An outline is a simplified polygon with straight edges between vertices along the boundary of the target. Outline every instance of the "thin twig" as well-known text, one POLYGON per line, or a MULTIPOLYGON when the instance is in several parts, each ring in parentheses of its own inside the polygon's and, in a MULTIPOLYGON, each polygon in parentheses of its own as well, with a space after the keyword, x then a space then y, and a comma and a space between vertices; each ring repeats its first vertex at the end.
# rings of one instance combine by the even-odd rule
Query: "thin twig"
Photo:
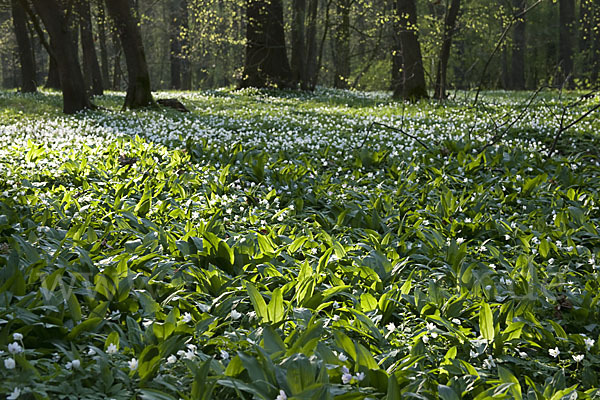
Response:
MULTIPOLYGON (((526 105, 516 118, 511 121, 510 123, 502 132, 495 135, 490 142, 487 143, 480 151, 481 154, 484 151, 489 147, 499 142, 502 138, 512 127, 516 122, 522 119, 522 118, 528 110, 531 105, 533 101, 544 87, 543 85, 542 87, 538 88, 529 99, 526 105)), ((501 125, 500 126, 506 125, 506 122, 501 125)))
POLYGON ((566 108, 567 107, 563 108, 563 112, 561 116, 560 125, 559 129, 555 136, 551 147, 547 155, 548 158, 552 156, 556 149, 557 144, 563 132, 567 130, 581 121, 594 112, 600 108, 600 102, 593 107, 574 121, 565 126, 564 125, 564 119, 566 112, 566 108))
MULTIPOLYGON (((420 144, 427 150, 430 150, 430 147, 428 146, 416 136, 408 133, 402 129, 381 123, 376 122, 372 122, 367 129, 367 134, 371 129, 374 125, 376 125, 381 126, 401 133, 415 140, 420 144)), ((364 139, 360 146, 357 148, 361 148, 365 143, 367 138, 368 138, 368 134, 366 135, 364 139)))

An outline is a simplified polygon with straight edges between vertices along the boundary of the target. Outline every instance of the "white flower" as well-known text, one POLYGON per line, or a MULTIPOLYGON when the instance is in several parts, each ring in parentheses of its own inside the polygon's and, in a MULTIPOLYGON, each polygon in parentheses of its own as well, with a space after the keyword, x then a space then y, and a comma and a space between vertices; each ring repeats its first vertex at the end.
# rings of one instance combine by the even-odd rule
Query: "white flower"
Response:
POLYGON ((188 323, 192 321, 192 317, 190 313, 189 312, 185 312, 182 317, 182 321, 185 323, 188 323))
POLYGON ((595 342, 595 340, 593 339, 587 338, 583 341, 585 342, 586 350, 588 350, 588 351, 594 346, 595 342))
POLYGON ((167 364, 172 364, 176 362, 177 361, 177 357, 174 355, 170 355, 167 359, 167 364))
POLYGON ((584 359, 584 355, 582 354, 578 354, 580 355, 573 355, 572 357, 574 361, 578 363, 582 361, 584 359))
POLYGON ((22 340, 23 339, 23 335, 20 333, 14 333, 13 335, 13 339, 16 341, 22 340))
POLYGON ((387 324, 386 327, 389 332, 392 332, 396 330, 396 327, 394 323, 392 322, 391 322, 387 324))
POLYGON ((553 348, 555 349, 549 349, 549 355, 555 358, 560 354, 560 349, 559 351, 558 347, 553 348))
POLYGON ((107 353, 109 354, 113 354, 117 353, 118 349, 117 347, 114 343, 110 343, 107 349, 107 353))
POLYGON ((8 351, 12 354, 22 353, 23 349, 17 342, 13 342, 8 345, 8 351))
POLYGON ((96 353, 95 349, 94 349, 90 347, 90 348, 87 353, 90 356, 92 356, 96 354, 96 353))
POLYGON ((353 377, 350 373, 343 373, 342 378, 342 382, 343 384, 347 384, 350 383, 353 377))
POLYGON ((132 358, 128 363, 130 370, 136 370, 138 366, 138 360, 136 358, 132 358))
POLYGON ((492 263, 488 265, 490 266, 489 267, 494 270, 498 267, 494 264, 492 263))
POLYGON ((72 362, 70 360, 65 366, 65 367, 67 370, 71 370, 73 365, 72 366, 72 362))
POLYGON ((18 387, 14 389, 14 390, 10 395, 5 398, 8 400, 15 400, 20 396, 21 392, 21 391, 18 387))
POLYGON ((456 243, 460 245, 461 244, 465 241, 465 239, 461 237, 460 237, 456 239, 456 243))
POLYGON ((242 314, 236 310, 235 309, 231 311, 231 317, 233 320, 237 320, 237 319, 241 318, 242 314))
POLYGON ((483 363, 483 367, 487 369, 491 369, 495 367, 496 365, 492 357, 493 356, 488 356, 488 357, 483 363))
POLYGON ((461 325, 461 321, 458 318, 454 318, 450 321, 453 323, 457 325, 461 325))
POLYGON ((470 356, 471 358, 475 358, 478 357, 479 353, 475 351, 471 350, 470 351, 470 356))
POLYGON ((363 372, 358 372, 355 377, 358 381, 362 381, 365 377, 365 373, 363 372))
POLYGON ((4 364, 5 368, 10 370, 15 368, 16 364, 15 360, 12 358, 8 358, 4 360, 4 364))
POLYGON ((425 343, 428 343, 429 341, 429 337, 427 335, 423 335, 422 337, 422 341, 425 343))
POLYGON ((349 359, 348 358, 344 353, 340 353, 338 356, 338 358, 341 362, 345 362, 349 359))
POLYGON ((435 324, 434 324, 430 322, 426 324, 426 329, 429 331, 431 331, 435 329, 436 328, 435 324))
POLYGON ((287 400, 287 396, 284 390, 280 390, 278 395, 275 400, 287 400))
POLYGON ((228 352, 224 350, 220 350, 220 355, 223 360, 225 360, 229 359, 229 354, 228 352))
POLYGON ((72 364, 72 367, 76 369, 80 367, 81 363, 80 364, 80 360, 76 359, 74 360, 73 360, 71 364, 72 364))

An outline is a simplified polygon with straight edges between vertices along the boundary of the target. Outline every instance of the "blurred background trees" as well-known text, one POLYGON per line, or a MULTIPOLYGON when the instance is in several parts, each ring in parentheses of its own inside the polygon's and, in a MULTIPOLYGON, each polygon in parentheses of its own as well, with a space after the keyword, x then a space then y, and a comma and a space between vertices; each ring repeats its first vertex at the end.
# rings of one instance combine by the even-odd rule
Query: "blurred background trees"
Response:
MULTIPOLYGON (((393 90, 401 97, 413 97, 408 85, 421 73, 429 95, 442 99, 454 89, 476 88, 518 90, 533 89, 542 85, 575 88, 597 87, 600 62, 600 0, 534 0, 199 0, 131 0, 132 15, 138 21, 151 89, 197 90, 229 86, 262 86, 271 84, 312 90, 316 85, 359 90, 393 90), (422 71, 413 71, 414 46, 406 43, 416 37, 419 46, 422 71), (265 14, 265 22, 257 25, 248 22, 265 14), (402 9, 414 4, 415 15, 402 9), (484 67, 493 52, 491 63, 484 67)), ((92 95, 108 90, 124 90, 128 88, 127 52, 119 29, 104 0, 54 0, 59 4, 80 64, 86 90, 92 95)), ((54 46, 50 31, 30 0, 0 0, 0 86, 31 91, 37 86, 60 87, 60 76, 56 61, 49 50, 54 46)))

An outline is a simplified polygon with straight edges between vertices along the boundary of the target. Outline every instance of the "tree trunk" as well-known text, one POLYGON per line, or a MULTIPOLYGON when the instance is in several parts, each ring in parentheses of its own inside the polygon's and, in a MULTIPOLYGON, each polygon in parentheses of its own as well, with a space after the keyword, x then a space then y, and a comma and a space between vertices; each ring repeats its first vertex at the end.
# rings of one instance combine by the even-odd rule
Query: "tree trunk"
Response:
POLYGON ((575 4, 574 0, 559 0, 559 57, 558 61, 559 67, 559 80, 558 84, 570 89, 574 88, 573 74, 574 70, 573 53, 573 49, 575 45, 575 4))
POLYGON ((128 85, 124 108, 137 108, 155 105, 155 103, 151 93, 150 80, 141 34, 133 9, 133 5, 130 0, 106 0, 107 9, 114 22, 120 38, 126 61, 128 74, 128 85))
POLYGON ((108 58, 107 39, 107 35, 106 31, 107 26, 107 22, 104 9, 104 5, 102 1, 98 1, 97 5, 98 9, 98 36, 100 48, 101 65, 102 79, 105 89, 108 89, 110 87, 109 64, 108 58))
POLYGON ((293 81, 287 56, 283 24, 283 12, 281 0, 247 0, 246 18, 247 22, 246 31, 246 40, 245 59, 243 77, 240 83, 240 88, 251 87, 273 87, 286 88, 293 87, 293 81))
POLYGON ((334 48, 334 70, 335 75, 333 84, 335 88, 347 88, 350 72, 350 0, 338 0, 337 10, 338 18, 339 18, 335 33, 334 48))
POLYGON ((57 0, 32 0, 35 9, 43 22, 50 37, 51 47, 58 71, 60 79, 63 96, 63 111, 68 114, 74 113, 84 109, 93 107, 86 91, 82 73, 80 67, 76 48, 73 44, 73 38, 66 19, 61 8, 57 0))
POLYGON ((438 99, 446 99, 447 69, 452 43, 452 38, 456 30, 456 24, 460 8, 460 0, 452 0, 450 6, 446 11, 444 22, 443 34, 439 60, 438 61, 434 96, 438 99))
POLYGON ((90 9, 90 5, 88 0, 78 0, 78 10, 80 21, 81 41, 83 57, 84 73, 84 79, 88 85, 87 87, 89 90, 91 85, 91 93, 94 95, 103 95, 103 84, 101 72, 97 57, 92 30, 92 25, 90 9))
POLYGON ((306 87, 308 89, 314 89, 313 82, 316 75, 317 63, 317 53, 318 53, 316 36, 317 32, 318 0, 309 0, 308 11, 308 19, 306 31, 305 71, 306 87))
POLYGON ((527 6, 527 0, 513 0, 514 13, 518 14, 522 14, 514 24, 513 37, 513 42, 511 62, 511 83, 510 88, 514 90, 525 90, 525 61, 526 39, 526 22, 524 13, 527 6))
POLYGON ((171 89, 184 89, 189 90, 190 80, 187 75, 189 75, 189 67, 186 54, 188 23, 188 7, 187 0, 174 0, 171 10, 170 31, 170 55, 171 89))
POLYGON ((419 99, 428 97, 426 87, 424 70, 420 45, 418 40, 416 4, 414 0, 396 0, 396 14, 395 22, 400 41, 402 61, 402 83, 394 88, 394 98, 401 98, 415 101, 419 99))
POLYGON ((35 61, 29 33, 27 27, 27 17, 25 11, 18 0, 11 0, 11 5, 14 29, 18 47, 19 56, 21 67, 21 74, 22 80, 21 91, 25 93, 33 93, 37 91, 35 61))
POLYGON ((292 77, 294 84, 299 84, 302 89, 305 90, 307 81, 306 78, 305 31, 306 4, 306 0, 292 0, 292 17, 293 15, 291 38, 291 67, 292 77))
POLYGON ((580 25, 579 50, 583 57, 582 67, 580 73, 581 77, 588 80, 589 84, 594 85, 598 75, 597 57, 595 54, 596 43, 598 40, 598 27, 600 22, 598 19, 598 14, 600 11, 600 1, 596 0, 581 0, 580 5, 580 25))

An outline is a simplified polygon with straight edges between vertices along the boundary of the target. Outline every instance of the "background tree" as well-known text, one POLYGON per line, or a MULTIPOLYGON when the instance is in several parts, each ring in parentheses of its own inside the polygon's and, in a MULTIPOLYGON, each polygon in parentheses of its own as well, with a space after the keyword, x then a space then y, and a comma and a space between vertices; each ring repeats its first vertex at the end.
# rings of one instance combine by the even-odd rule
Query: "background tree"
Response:
POLYGON ((187 38, 189 30, 188 19, 189 19, 188 10, 188 5, 187 0, 174 0, 171 8, 170 33, 170 75, 171 88, 176 89, 190 90, 191 86, 191 72, 187 55, 188 40, 187 38))
POLYGON ((248 0, 246 12, 246 43, 244 69, 240 87, 262 87, 275 86, 280 88, 293 87, 293 81, 286 51, 283 18, 283 12, 281 0, 248 0))
POLYGON ((68 114, 92 107, 86 90, 84 81, 79 62, 77 51, 71 30, 68 28, 70 24, 62 7, 57 0, 32 0, 33 5, 37 13, 40 17, 51 39, 50 41, 52 56, 55 61, 60 78, 61 88, 63 95, 63 111, 68 114))
POLYGON ((124 108, 136 108, 150 106, 155 104, 154 100, 151 93, 150 80, 142 39, 137 20, 135 16, 134 3, 129 0, 106 0, 107 9, 109 14, 114 21, 125 56, 128 74, 128 84, 126 96, 124 104, 124 108))
POLYGON ((449 7, 445 7, 446 10, 444 19, 443 34, 436 76, 435 89, 434 96, 438 99, 442 99, 446 98, 447 72, 448 63, 450 56, 451 47, 452 43, 452 39, 455 34, 457 29, 456 25, 460 9, 460 0, 451 0, 449 7))
POLYGON ((88 90, 94 95, 103 95, 103 82, 94 42, 89 0, 77 0, 77 8, 79 19, 83 60, 84 81, 88 90))
POLYGON ((418 39, 417 14, 415 0, 396 0, 396 15, 395 22, 401 48, 402 65, 401 84, 394 88, 393 97, 407 99, 412 101, 428 97, 426 86, 421 49, 418 39))
POLYGON ((570 89, 574 87, 574 81, 573 77, 574 69, 574 60, 573 60, 575 41, 575 0, 559 0, 560 9, 559 14, 559 44, 558 73, 559 85, 564 85, 570 89))
POLYGON ((19 0, 11 0, 11 5, 13 24, 18 48, 21 71, 21 91, 27 93, 32 93, 37 91, 35 61, 27 24, 27 15, 19 0))
POLYGON ((513 8, 515 15, 516 21, 513 28, 513 40, 511 64, 510 84, 510 88, 516 90, 525 90, 525 61, 526 39, 526 17, 525 12, 527 5, 527 0, 513 0, 513 8))

